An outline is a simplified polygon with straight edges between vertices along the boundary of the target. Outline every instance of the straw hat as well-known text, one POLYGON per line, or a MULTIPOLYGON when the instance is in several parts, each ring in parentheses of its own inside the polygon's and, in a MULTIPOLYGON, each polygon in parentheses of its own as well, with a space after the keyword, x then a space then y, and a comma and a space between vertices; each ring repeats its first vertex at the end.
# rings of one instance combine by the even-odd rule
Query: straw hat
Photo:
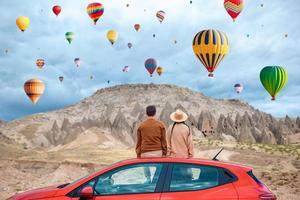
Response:
POLYGON ((183 122, 187 120, 188 118, 187 114, 182 111, 183 110, 178 109, 170 115, 170 119, 175 122, 183 122))

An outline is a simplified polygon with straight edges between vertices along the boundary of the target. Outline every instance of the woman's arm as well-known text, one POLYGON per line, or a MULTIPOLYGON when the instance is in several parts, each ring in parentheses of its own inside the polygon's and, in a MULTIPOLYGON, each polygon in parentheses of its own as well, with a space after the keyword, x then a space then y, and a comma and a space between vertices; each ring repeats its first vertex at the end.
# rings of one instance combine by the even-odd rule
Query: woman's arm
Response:
POLYGON ((187 141, 188 155, 189 158, 193 158, 194 156, 194 149, 193 138, 191 130, 189 130, 189 133, 187 137, 187 141))

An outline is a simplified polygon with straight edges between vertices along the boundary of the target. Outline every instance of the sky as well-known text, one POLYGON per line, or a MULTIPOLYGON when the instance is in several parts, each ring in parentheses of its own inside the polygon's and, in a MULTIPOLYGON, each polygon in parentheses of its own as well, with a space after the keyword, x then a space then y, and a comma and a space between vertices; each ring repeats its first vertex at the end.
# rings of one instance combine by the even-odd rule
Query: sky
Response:
POLYGON ((86 12, 86 6, 94 1, 82 0, 49 0, 45 1, 37 0, 0 0, 1 21, 0 31, 0 119, 10 121, 33 113, 44 112, 64 107, 75 103, 91 95, 99 89, 121 84, 151 83, 160 84, 173 84, 189 88, 203 93, 207 96, 219 99, 239 99, 248 103, 254 107, 278 117, 290 116, 295 117, 300 115, 300 19, 300 5, 298 0, 246 0, 244 10, 234 23, 223 7, 223 0, 193 0, 191 5, 190 0, 98 0, 104 7, 104 13, 95 26, 86 12), (208 78, 206 70, 194 54, 192 48, 192 42, 195 35, 204 29, 215 29, 225 32, 228 37, 230 45, 230 50, 215 72, 215 78, 208 78), (271 98, 260 83, 259 76, 260 70, 267 65, 276 65, 285 67, 289 75, 288 83, 278 96, 276 101, 270 101, 271 98), (31 78, 38 78, 45 83, 46 88, 44 93, 37 104, 33 105, 24 92, 23 87, 24 83, 31 78), (165 73, 160 77, 156 75, 150 78, 144 66, 146 58, 154 58, 158 60, 160 65, 164 67, 165 73), (16 26, 15 21, 21 14, 30 18, 30 26, 25 32, 21 32, 16 26), (120 35, 113 47, 106 38, 107 30, 115 29, 120 35), (65 34, 68 30, 77 34, 75 39, 70 45, 65 38, 65 34), (156 17, 156 13, 159 9, 165 11, 166 17, 161 25, 156 17), (239 95, 235 93, 233 87, 236 82, 244 85, 244 91, 239 95), (38 70, 34 62, 39 58, 43 58, 46 63, 42 70, 38 70), (54 5, 62 6, 62 11, 57 18, 51 10, 54 5), (77 68, 73 62, 76 57, 81 58, 81 65, 77 68), (142 25, 140 31, 136 32, 132 26, 137 23, 142 25), (130 73, 123 73, 122 68, 126 65, 130 67, 130 73), (130 50, 126 45, 129 41, 134 45, 130 50), (58 79, 59 75, 64 77, 62 84, 58 79), (91 81, 90 76, 94 77, 91 81))

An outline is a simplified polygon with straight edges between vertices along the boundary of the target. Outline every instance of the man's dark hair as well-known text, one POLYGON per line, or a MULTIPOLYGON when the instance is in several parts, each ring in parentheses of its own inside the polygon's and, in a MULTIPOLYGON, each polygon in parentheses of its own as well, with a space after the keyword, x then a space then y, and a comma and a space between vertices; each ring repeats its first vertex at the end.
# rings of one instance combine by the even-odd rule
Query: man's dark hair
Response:
POLYGON ((155 115, 156 113, 156 107, 152 105, 151 105, 146 108, 146 112, 147 116, 151 117, 155 115))

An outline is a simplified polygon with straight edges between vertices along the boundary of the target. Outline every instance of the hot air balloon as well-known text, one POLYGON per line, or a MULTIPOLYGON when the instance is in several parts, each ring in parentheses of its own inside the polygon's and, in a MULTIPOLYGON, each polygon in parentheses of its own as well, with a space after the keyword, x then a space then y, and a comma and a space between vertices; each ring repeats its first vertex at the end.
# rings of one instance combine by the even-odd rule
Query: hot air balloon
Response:
POLYGON ((90 3, 87 7, 86 9, 88 14, 92 20, 93 20, 95 25, 96 25, 96 24, 99 19, 103 14, 104 12, 104 8, 102 4, 100 3, 90 3))
POLYGON ((285 38, 289 37, 288 36, 288 34, 285 34, 285 38))
POLYGON ((177 44, 177 40, 174 40, 174 44, 177 44))
POLYGON ((129 7, 129 4, 127 2, 126 7, 129 7))
POLYGON ((28 27, 30 23, 30 22, 29 18, 24 16, 21 16, 17 18, 16 23, 16 24, 21 31, 24 32, 28 27))
POLYGON ((113 45, 118 38, 118 34, 115 30, 111 30, 107 32, 107 38, 110 42, 112 45, 113 45))
POLYGON ((215 30, 209 29, 211 30, 203 30, 196 34, 193 41, 193 50, 195 54, 208 71, 209 73, 208 77, 213 77, 213 73, 215 69, 216 69, 218 65, 227 54, 229 50, 229 44, 228 39, 225 33, 215 30))
POLYGON ((129 72, 130 69, 129 66, 124 66, 122 70, 124 72, 129 72))
POLYGON ((59 15, 61 11, 61 7, 59 5, 55 5, 52 9, 53 13, 57 16, 59 15))
POLYGON ((286 70, 282 67, 278 66, 267 66, 263 68, 260 73, 260 78, 261 82, 264 87, 272 97, 272 100, 275 100, 277 94, 284 88, 288 81, 288 74, 286 70))
POLYGON ((132 48, 132 43, 129 43, 127 44, 128 48, 132 48))
POLYGON ((79 67, 81 63, 80 58, 75 58, 74 60, 74 64, 75 63, 77 67, 79 67))
POLYGON ((152 76, 158 65, 158 63, 155 59, 151 58, 150 58, 146 60, 145 63, 145 67, 149 73, 151 77, 152 77, 152 76))
POLYGON ((138 31, 139 31, 139 30, 141 26, 140 24, 135 24, 134 27, 135 30, 138 31))
POLYGON ((192 4, 192 1, 190 1, 190 4, 192 4))
POLYGON ((9 50, 7 49, 5 49, 5 53, 8 54, 9 52, 9 50))
POLYGON ((40 80, 36 79, 31 79, 27 81, 26 81, 24 85, 24 90, 28 97, 29 97, 33 104, 36 104, 39 99, 44 92, 45 87, 44 83, 40 80))
POLYGON ((109 85, 110 81, 110 80, 108 80, 107 82, 109 85))
POLYGON ((242 0, 224 0, 224 6, 227 12, 231 17, 233 20, 234 22, 235 20, 242 11, 244 7, 244 1, 242 0))
POLYGON ((61 83, 64 79, 64 77, 63 76, 59 76, 59 80, 61 83))
POLYGON ((45 63, 44 59, 37 59, 36 62, 36 66, 40 69, 42 69, 45 64, 45 63))
POLYGON ((152 35, 154 39, 156 36, 154 33, 153 35, 152 35))
POLYGON ((234 85, 234 90, 235 88, 236 93, 238 93, 238 94, 242 92, 243 88, 243 85, 242 85, 238 83, 234 85))
POLYGON ((161 10, 156 13, 156 17, 157 17, 160 23, 162 23, 165 18, 166 13, 163 11, 161 10))
POLYGON ((71 32, 67 32, 65 35, 66 38, 69 43, 70 45, 71 43, 75 38, 75 33, 71 32))
POLYGON ((92 74, 90 77, 90 80, 94 79, 93 78, 92 74))
POLYGON ((164 72, 164 71, 163 67, 159 66, 160 67, 157 67, 156 71, 159 76, 161 76, 164 72))

